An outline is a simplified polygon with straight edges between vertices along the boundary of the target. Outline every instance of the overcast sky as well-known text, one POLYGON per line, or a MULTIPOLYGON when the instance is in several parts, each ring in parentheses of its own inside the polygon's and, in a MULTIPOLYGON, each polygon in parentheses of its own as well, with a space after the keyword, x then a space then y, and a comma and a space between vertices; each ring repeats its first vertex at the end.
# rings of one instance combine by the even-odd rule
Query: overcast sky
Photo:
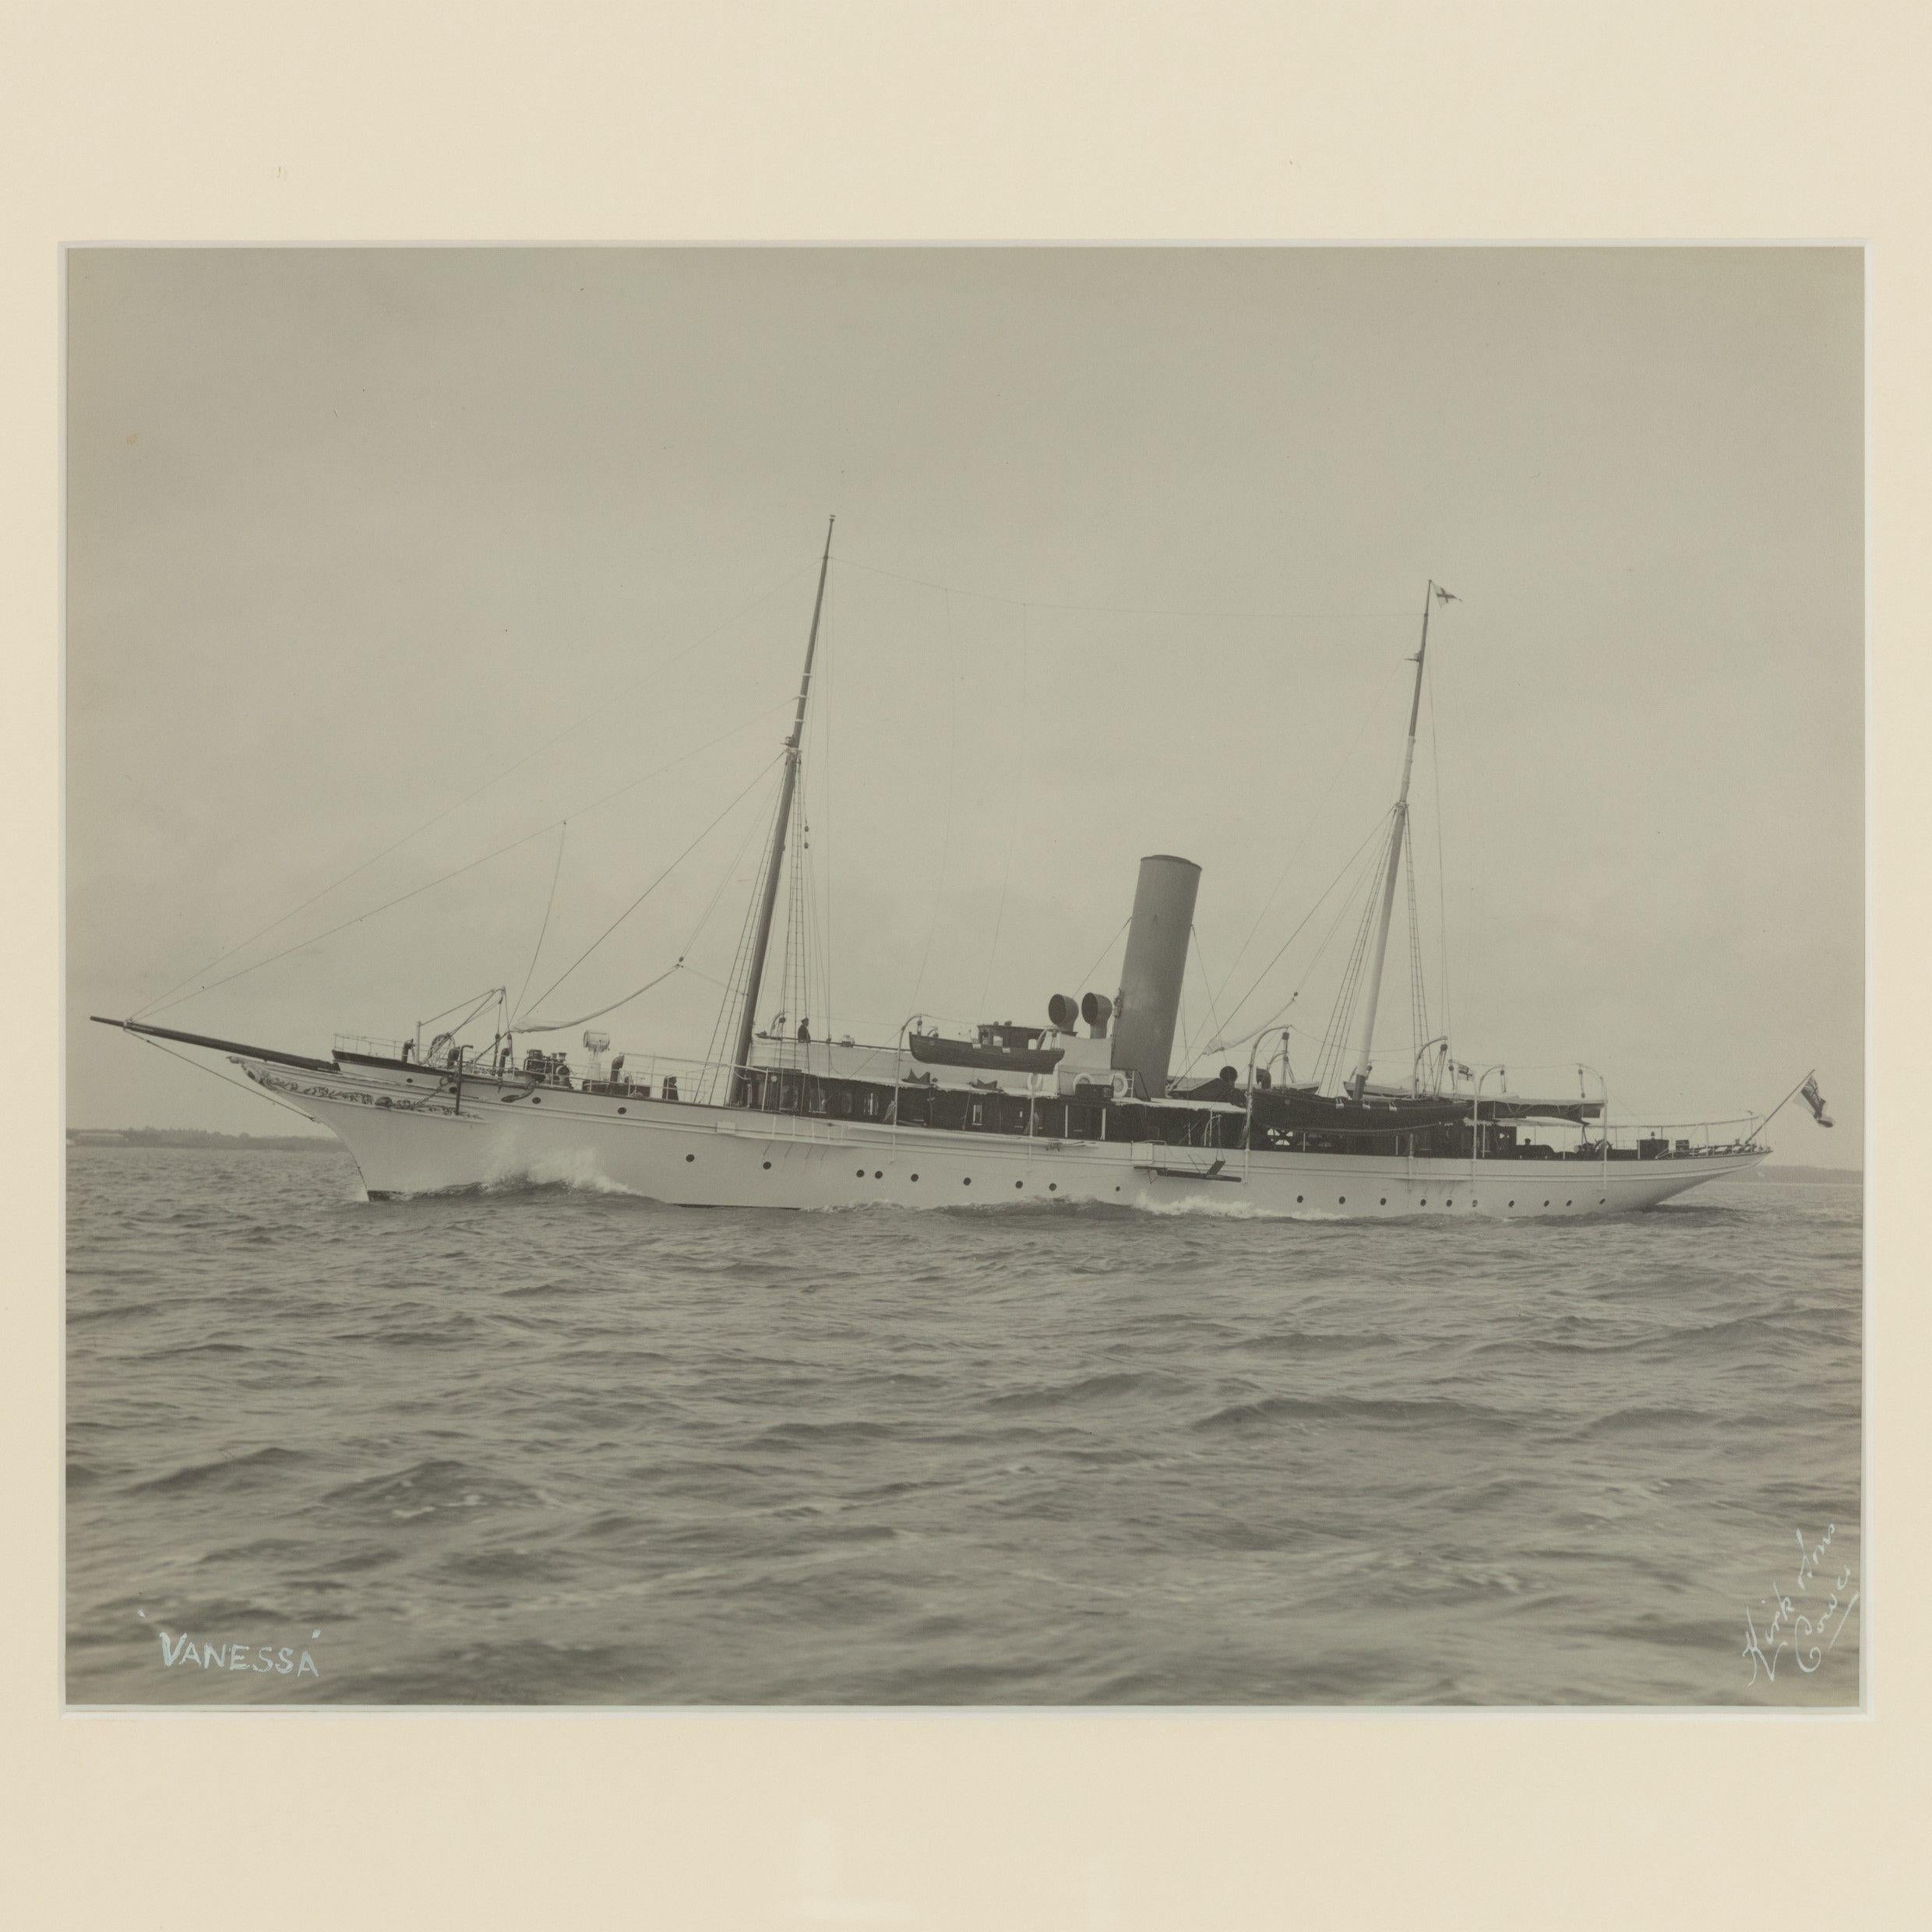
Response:
MULTIPOLYGON (((830 1010, 814 1028, 890 1038, 913 1006, 964 1022, 1042 1017, 1053 991, 1111 992, 1143 852, 1176 851, 1204 866, 1185 1010, 1190 1048, 1285 1014, 1312 1052, 1353 928, 1316 956, 1333 900, 1249 989, 1387 809, 1425 585, 1457 593, 1433 631, 1416 788, 1419 896, 1433 1028, 1447 1016, 1458 1058, 1571 1091, 1580 1060, 1607 1076, 1615 1107, 1670 1120, 1768 1105, 1811 1065, 1838 1128, 1788 1112, 1772 1136, 1781 1158, 1850 1165, 1862 1158, 1862 260, 1851 250, 79 251, 69 257, 69 1121, 279 1132, 297 1126, 253 1098, 86 1021, 131 1012, 185 978, 210 989, 151 1015, 163 1024, 326 1053, 337 1031, 395 1036, 453 1001, 506 982, 567 1017, 663 971, 689 945, 690 968, 611 1019, 617 1043, 700 1052, 710 1034, 749 891, 826 520, 839 515, 806 791, 829 944, 830 1010), (543 1003, 534 996, 708 827, 689 857, 543 1003), (270 957, 507 844, 511 849, 316 944, 270 957), (317 895, 213 971, 205 963, 317 895)), ((1377 1077, 1405 1077, 1411 1051, 1406 939, 1398 916, 1377 1077)))

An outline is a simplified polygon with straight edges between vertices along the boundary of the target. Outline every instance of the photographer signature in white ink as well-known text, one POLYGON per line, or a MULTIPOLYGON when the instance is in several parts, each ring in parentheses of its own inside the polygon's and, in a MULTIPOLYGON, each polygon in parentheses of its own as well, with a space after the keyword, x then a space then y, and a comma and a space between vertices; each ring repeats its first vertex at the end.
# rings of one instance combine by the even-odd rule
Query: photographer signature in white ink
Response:
POLYGON ((1807 1546, 1801 1532, 1793 1532, 1801 1551, 1795 1593, 1804 1600, 1801 1606, 1784 1591, 1759 1602, 1773 1606, 1769 1622, 1761 1634, 1750 1609, 1747 1610, 1747 1640, 1740 1655, 1752 1662, 1750 1683, 1756 1683, 1761 1672, 1768 1681, 1774 1680, 1779 1658, 1788 1648, 1800 1671, 1808 1675, 1818 1669, 1824 1654, 1834 1647, 1860 1597, 1859 1591, 1850 1589, 1852 1574, 1849 1566, 1841 1567, 1829 1588, 1828 1597, 1821 1606, 1808 1589, 1824 1569, 1825 1556, 1835 1533, 1835 1524, 1830 1524, 1816 1545, 1807 1546))

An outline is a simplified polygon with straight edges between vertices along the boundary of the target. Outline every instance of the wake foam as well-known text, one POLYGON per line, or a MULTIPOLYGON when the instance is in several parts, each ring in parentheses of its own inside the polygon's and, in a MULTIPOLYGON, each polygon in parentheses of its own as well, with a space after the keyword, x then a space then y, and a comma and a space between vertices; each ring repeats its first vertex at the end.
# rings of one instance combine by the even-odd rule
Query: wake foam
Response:
POLYGON ((1129 1204, 1133 1211, 1163 1218, 1194 1218, 1241 1221, 1300 1221, 1341 1222, 1354 1218, 1317 1211, 1272 1208, 1246 1199, 1194 1196, 1168 1202, 1147 1202, 1129 1204))
POLYGON ((594 1151, 587 1148, 569 1148, 514 1162, 492 1172, 484 1184, 485 1192, 506 1192, 531 1188, 550 1188, 580 1193, 647 1199, 640 1191, 615 1181, 603 1171, 594 1151))

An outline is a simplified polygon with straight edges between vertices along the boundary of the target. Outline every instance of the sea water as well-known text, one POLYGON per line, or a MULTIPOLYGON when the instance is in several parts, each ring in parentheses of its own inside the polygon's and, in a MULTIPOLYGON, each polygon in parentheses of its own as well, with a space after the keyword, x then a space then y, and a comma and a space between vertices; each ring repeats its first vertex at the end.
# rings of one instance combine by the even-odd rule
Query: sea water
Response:
POLYGON ((1861 1193, 1853 1186, 1715 1183, 1653 1212, 1552 1224, 1456 1218, 1363 1223, 1038 1205, 922 1211, 685 1211, 579 1186, 371 1204, 344 1154, 106 1148, 73 1150, 68 1169, 66 1696, 75 1705, 1853 1705, 1860 1695, 1861 1193))

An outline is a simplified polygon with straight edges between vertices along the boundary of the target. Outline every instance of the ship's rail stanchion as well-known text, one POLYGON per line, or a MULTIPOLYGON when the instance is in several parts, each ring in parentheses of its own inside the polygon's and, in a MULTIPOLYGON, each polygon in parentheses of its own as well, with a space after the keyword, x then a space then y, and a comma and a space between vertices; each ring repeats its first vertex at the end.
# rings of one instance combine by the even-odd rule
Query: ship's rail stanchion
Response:
POLYGON ((921 1011, 909 1014, 900 1026, 894 1042, 893 1070, 893 1095, 889 1112, 889 1123, 892 1130, 892 1146, 897 1147, 904 1081, 904 1070, 908 1053, 905 1042, 908 1034, 916 1024, 927 1017, 921 1011))
POLYGON ((1477 1180, 1482 1145, 1481 1109, 1483 1091, 1490 1074, 1507 1071, 1504 1063, 1497 1063, 1485 1068, 1478 1080, 1471 1114, 1471 1155, 1470 1177, 1472 1186, 1477 1180))
POLYGON ((1250 1172, 1253 1148, 1254 1103, 1256 1088, 1256 1079, 1261 1036, 1257 1035, 1251 1046, 1246 1088, 1246 1108, 1242 1139, 1243 1156, 1243 1171, 1244 1183, 1250 1172))
MULTIPOLYGON (((1609 1097, 1606 1080, 1598 1069, 1568 1061, 1561 1065, 1574 1069, 1579 1079, 1578 1102, 1588 1104, 1589 1098, 1585 1083, 1586 1077, 1594 1077, 1598 1084, 1597 1106, 1599 1141, 1592 1142, 1588 1118, 1580 1115, 1575 1122, 1578 1136, 1577 1147, 1562 1158, 1582 1159, 1595 1155, 1606 1169, 1613 1137, 1609 1123, 1609 1097)), ((1500 1074, 1507 1079, 1506 1065, 1500 1063, 1485 1068, 1477 1079, 1471 1116, 1471 1179, 1473 1183, 1477 1175, 1476 1164, 1484 1153, 1483 1127, 1481 1109, 1489 1076, 1500 1074)), ((1550 1067, 1521 1068, 1518 1070, 1533 1073, 1554 1070, 1550 1067)), ((1505 1092, 1496 1097, 1499 1102, 1508 1098, 1505 1092)), ((1496 1124, 1493 1119, 1490 1124, 1492 1133, 1496 1124)))

